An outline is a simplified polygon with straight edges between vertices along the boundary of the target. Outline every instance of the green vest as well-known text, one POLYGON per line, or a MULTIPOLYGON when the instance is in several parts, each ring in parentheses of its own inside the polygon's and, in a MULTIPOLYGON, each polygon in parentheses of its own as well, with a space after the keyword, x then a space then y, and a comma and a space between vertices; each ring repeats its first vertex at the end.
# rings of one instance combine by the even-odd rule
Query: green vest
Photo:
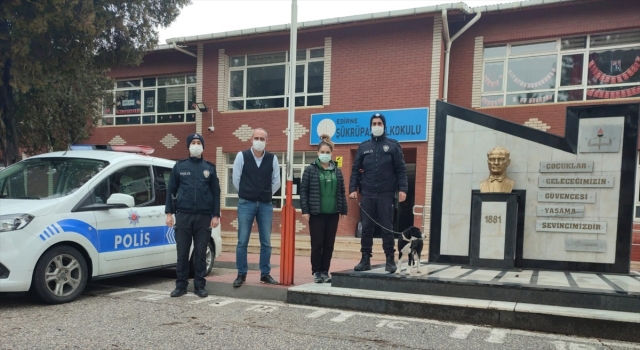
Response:
POLYGON ((330 167, 327 169, 322 168, 322 163, 317 159, 316 163, 318 170, 320 182, 320 187, 321 205, 320 212, 324 214, 331 214, 336 213, 337 207, 337 178, 334 165, 330 163, 330 167))

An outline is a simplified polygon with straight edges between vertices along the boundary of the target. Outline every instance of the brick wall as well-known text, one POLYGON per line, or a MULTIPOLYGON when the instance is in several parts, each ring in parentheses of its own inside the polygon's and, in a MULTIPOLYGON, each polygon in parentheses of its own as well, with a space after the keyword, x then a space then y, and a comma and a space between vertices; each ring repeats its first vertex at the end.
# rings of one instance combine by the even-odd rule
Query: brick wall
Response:
MULTIPOLYGON (((640 1, 632 0, 616 0, 615 2, 607 1, 581 1, 526 11, 484 14, 479 21, 453 43, 450 63, 449 102, 466 107, 471 107, 474 59, 474 42, 476 37, 482 36, 485 44, 500 44, 542 39, 636 29, 640 27, 640 1)), ((547 131, 560 135, 564 135, 564 123, 566 107, 574 105, 587 104, 614 103, 610 101, 583 101, 585 102, 563 103, 540 106, 521 106, 515 107, 481 108, 481 112, 499 117, 522 124, 531 118, 537 118, 551 127, 547 131)), ((617 100, 616 103, 639 102, 640 98, 617 100)))
MULTIPOLYGON (((310 32, 300 32, 298 36, 298 48, 322 47, 326 37, 332 37, 331 103, 326 106, 300 108, 296 110, 296 122, 308 130, 294 144, 295 151, 315 151, 315 146, 309 145, 310 115, 316 113, 420 107, 429 106, 430 65, 433 18, 417 18, 402 22, 402 27, 396 22, 357 26, 310 32)), ((276 110, 215 112, 215 132, 211 133, 204 131, 207 143, 222 148, 224 153, 235 153, 250 146, 250 141, 243 142, 233 133, 245 124, 250 128, 263 127, 270 133, 266 149, 276 152, 286 152, 287 109, 276 110)), ((228 56, 244 54, 261 53, 287 50, 289 43, 288 33, 275 36, 204 45, 204 79, 203 98, 206 103, 216 106, 218 99, 218 51, 223 48, 228 56)), ((426 143, 403 143, 403 148, 415 150, 417 159, 416 204, 424 204, 426 164, 426 143)), ((353 235, 359 218, 357 203, 349 201, 349 217, 340 223, 339 235, 353 235)), ((344 156, 342 172, 347 180, 351 174, 352 154, 358 145, 337 145, 334 156, 344 156)), ((236 231, 232 223, 236 218, 236 210, 223 210, 222 231, 236 231)), ((280 212, 274 214, 273 232, 280 232, 280 212)), ((212 159, 215 154, 214 147, 204 151, 207 158, 212 159)), ((308 234, 306 223, 298 216, 299 221, 306 227, 297 233, 308 234)), ((417 217, 415 223, 420 226, 421 218, 417 217)))

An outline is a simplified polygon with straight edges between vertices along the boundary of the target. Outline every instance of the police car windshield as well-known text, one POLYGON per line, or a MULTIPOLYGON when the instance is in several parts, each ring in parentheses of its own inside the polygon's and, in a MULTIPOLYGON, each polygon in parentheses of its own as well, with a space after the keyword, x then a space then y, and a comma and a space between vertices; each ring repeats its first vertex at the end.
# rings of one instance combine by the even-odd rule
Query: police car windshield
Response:
POLYGON ((65 196, 75 191, 108 165, 108 161, 80 158, 53 157, 49 158, 33 158, 22 161, 0 172, 0 198, 19 199, 47 199, 65 196))

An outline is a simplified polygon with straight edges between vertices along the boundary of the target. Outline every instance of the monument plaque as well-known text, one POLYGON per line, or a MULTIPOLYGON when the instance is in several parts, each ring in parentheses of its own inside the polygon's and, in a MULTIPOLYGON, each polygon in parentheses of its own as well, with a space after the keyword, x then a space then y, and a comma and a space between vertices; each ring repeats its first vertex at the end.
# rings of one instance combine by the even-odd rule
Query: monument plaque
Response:
POLYGON ((586 126, 580 127, 581 139, 579 142, 579 152, 584 153, 616 153, 620 151, 622 132, 622 125, 603 125, 601 126, 586 126))
POLYGON ((559 162, 540 162, 539 172, 544 173, 561 173, 570 172, 574 173, 581 172, 588 173, 593 172, 593 161, 559 162))
POLYGON ((539 205, 537 208, 537 217, 568 217, 579 218, 584 217, 585 207, 583 206, 557 205, 539 205))
POLYGON ((543 232, 553 232, 576 233, 606 233, 607 222, 595 222, 573 221, 547 220, 541 219, 536 221, 536 231, 543 232))
POLYGON ((577 191, 573 192, 563 191, 538 191, 538 202, 546 202, 569 203, 596 203, 596 193, 588 191, 577 191))
POLYGON ((602 253, 606 252, 607 246, 607 242, 602 240, 573 239, 567 238, 565 240, 565 251, 592 252, 598 252, 602 253))
POLYGON ((557 187, 582 188, 586 187, 591 188, 610 188, 614 187, 614 176, 574 176, 568 177, 562 176, 553 176, 539 177, 539 178, 539 187, 557 187))

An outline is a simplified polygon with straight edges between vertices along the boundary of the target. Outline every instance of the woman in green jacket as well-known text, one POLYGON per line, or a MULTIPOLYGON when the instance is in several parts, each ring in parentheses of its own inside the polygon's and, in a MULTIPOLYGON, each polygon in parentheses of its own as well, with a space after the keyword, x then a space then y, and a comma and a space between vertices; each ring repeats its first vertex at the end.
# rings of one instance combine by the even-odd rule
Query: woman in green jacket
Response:
POLYGON ((334 147, 328 135, 322 135, 318 148, 318 158, 305 169, 300 186, 300 192, 302 215, 309 223, 311 239, 311 257, 312 271, 315 283, 330 282, 329 269, 334 247, 339 218, 340 214, 346 218, 348 208, 347 207, 344 179, 341 171, 332 160, 332 154, 334 147))

